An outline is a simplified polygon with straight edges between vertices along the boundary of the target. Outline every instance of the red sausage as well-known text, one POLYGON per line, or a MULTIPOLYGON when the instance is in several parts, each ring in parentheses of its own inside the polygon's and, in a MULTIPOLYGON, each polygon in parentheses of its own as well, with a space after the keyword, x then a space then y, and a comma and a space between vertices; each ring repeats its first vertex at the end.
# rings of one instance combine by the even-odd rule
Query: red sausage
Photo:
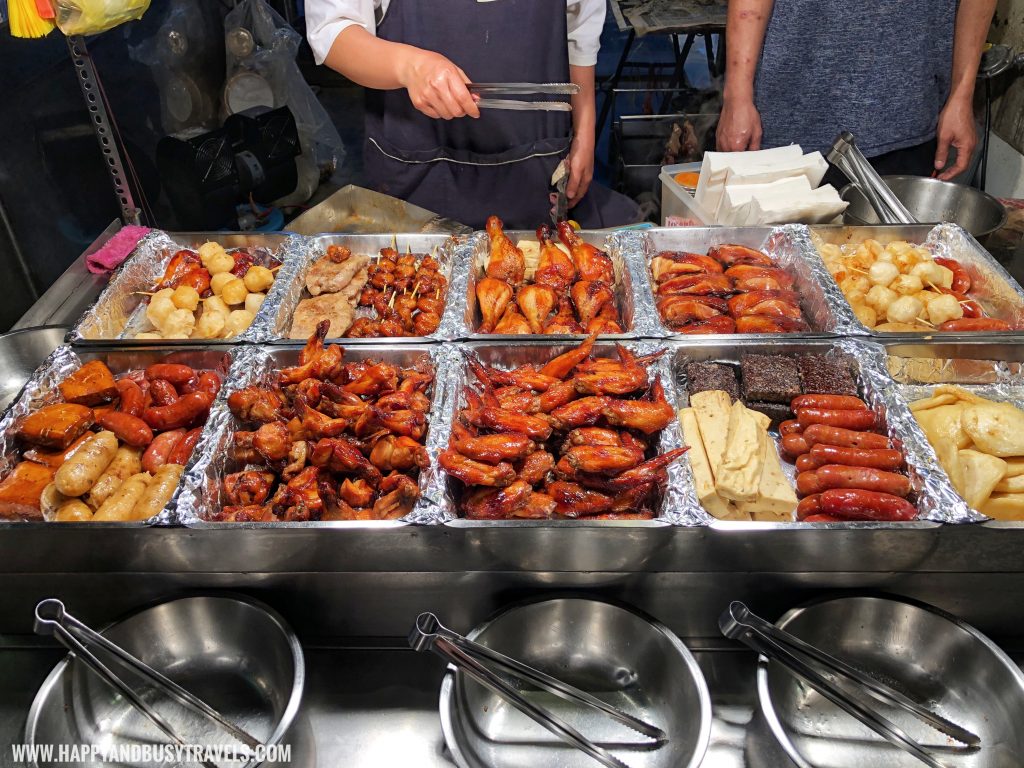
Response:
POLYGON ((861 399, 857 397, 844 395, 814 394, 805 394, 794 398, 791 402, 791 409, 795 411, 800 408, 813 408, 835 410, 868 410, 867 404, 861 399))
POLYGON ((938 330, 944 332, 967 332, 990 331, 1008 331, 1013 329, 1007 322, 993 318, 983 318, 985 317, 973 318, 966 317, 961 319, 947 321, 939 325, 938 330))
POLYGON ((195 428, 184 435, 177 443, 169 455, 166 463, 173 464, 186 465, 193 451, 201 436, 202 428, 195 428))
POLYGON ((781 422, 779 426, 779 432, 782 437, 793 434, 801 434, 803 430, 798 421, 792 419, 781 422))
POLYGON ((789 457, 794 458, 802 455, 808 453, 810 449, 810 445, 803 435, 795 434, 790 434, 783 437, 781 443, 783 450, 789 457))
POLYGON ((189 383, 196 375, 195 371, 189 366, 181 364, 162 363, 158 363, 149 366, 146 370, 146 378, 151 380, 160 379, 165 379, 176 386, 189 383))
POLYGON ((170 405, 177 401, 179 396, 177 391, 173 384, 165 379, 155 379, 150 382, 150 393, 153 403, 158 406, 165 406, 170 405))
POLYGON ((143 447, 148 445, 155 439, 152 431, 145 421, 128 413, 109 410, 101 413, 97 413, 95 423, 104 429, 111 431, 119 440, 133 447, 143 447))
POLYGON ((971 279, 966 271, 959 262, 953 259, 937 257, 933 259, 935 263, 952 271, 953 275, 951 289, 958 293, 965 294, 970 291, 972 284, 971 279))
POLYGON ((902 467, 904 458, 900 451, 891 449, 866 449, 837 446, 820 443, 812 447, 809 455, 821 466, 827 464, 834 464, 873 468, 883 470, 896 470, 902 467))
POLYGON ((802 519, 802 522, 811 523, 835 523, 844 522, 846 521, 842 518, 827 514, 820 513, 810 515, 802 519))
POLYGON ((829 464, 818 468, 815 473, 822 490, 843 488, 875 491, 905 497, 911 492, 910 478, 899 474, 866 467, 853 467, 829 464))
POLYGON ((857 489, 844 489, 842 490, 829 490, 821 494, 821 506, 823 513, 848 519, 904 521, 916 519, 917 511, 911 503, 900 497, 889 494, 857 489))
POLYGON ((815 408, 801 408, 796 412, 798 421, 805 429, 816 424, 821 424, 853 430, 868 430, 875 427, 876 419, 874 412, 867 410, 842 410, 815 408))
POLYGON ((815 459, 811 453, 807 453, 799 456, 796 460, 795 467, 798 472, 804 472, 813 471, 827 462, 822 462, 815 459))
POLYGON ((808 427, 803 433, 803 437, 807 444, 811 446, 821 443, 838 446, 868 449, 888 449, 893 447, 889 439, 883 435, 870 432, 864 432, 819 424, 808 427))
POLYGON ((213 401, 213 397, 208 393, 199 391, 184 395, 171 405, 150 408, 144 411, 143 418, 154 429, 162 431, 174 429, 188 425, 208 410, 213 401))
POLYGON ((219 393, 221 386, 221 381, 219 376, 215 373, 211 371, 206 371, 199 374, 197 386, 196 387, 197 391, 206 392, 215 398, 219 393))
POLYGON ((796 480, 797 492, 802 496, 808 496, 818 494, 828 489, 820 480, 816 470, 798 473, 796 480))
POLYGON ((796 514, 798 520, 805 520, 807 517, 821 513, 820 494, 815 494, 801 499, 797 507, 796 514))
POLYGON ((153 473, 167 462, 169 456, 175 448, 177 444, 185 436, 185 430, 180 429, 164 432, 156 436, 143 455, 141 462, 142 469, 147 472, 153 473))
POLYGON ((115 382, 121 397, 118 406, 120 411, 135 417, 139 417, 145 407, 145 395, 139 385, 131 379, 123 378, 115 382))

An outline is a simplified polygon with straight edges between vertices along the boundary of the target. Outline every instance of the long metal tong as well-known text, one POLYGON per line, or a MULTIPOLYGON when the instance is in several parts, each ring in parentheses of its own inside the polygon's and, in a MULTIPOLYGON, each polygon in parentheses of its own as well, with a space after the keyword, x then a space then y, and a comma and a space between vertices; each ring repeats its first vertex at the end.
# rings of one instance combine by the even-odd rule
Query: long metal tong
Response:
POLYGON ((980 747, 980 739, 977 735, 937 714, 897 691, 835 657, 778 628, 754 614, 741 602, 732 602, 720 618, 719 625, 724 636, 740 641, 771 660, 781 664, 804 681, 821 695, 893 744, 933 768, 948 768, 902 729, 877 711, 871 698, 862 694, 860 688, 874 699, 908 712, 936 730, 974 749, 980 747))
POLYGON ((502 654, 470 640, 443 626, 433 613, 426 612, 419 615, 409 636, 410 646, 417 651, 432 651, 572 746, 587 754, 609 768, 628 768, 628 766, 605 749, 592 742, 557 716, 523 696, 520 681, 570 702, 595 709, 612 719, 655 741, 654 746, 666 743, 667 737, 664 731, 617 709, 587 693, 502 654), (485 661, 502 669, 507 677, 498 674, 486 666, 485 661))
POLYGON ((839 135, 827 156, 827 160, 841 171, 857 187, 862 191, 876 212, 881 222, 892 224, 913 224, 919 222, 915 218, 881 178, 857 147, 854 135, 847 130, 839 135))
MULTIPOLYGON (((102 635, 96 632, 67 612, 63 603, 56 599, 46 599, 37 604, 35 611, 34 632, 42 636, 53 636, 93 672, 117 690, 171 740, 184 747, 188 743, 174 730, 164 717, 157 712, 130 686, 98 658, 86 645, 96 646, 108 652, 129 669, 143 678, 193 712, 214 722, 253 751, 260 746, 260 741, 230 721, 206 703, 102 635)), ((201 762, 207 768, 218 768, 209 762, 201 762)))
POLYGON ((476 103, 479 108, 518 110, 571 111, 573 106, 569 103, 560 101, 528 101, 494 98, 495 95, 527 95, 531 94, 574 95, 579 93, 581 89, 579 85, 572 83, 472 83, 467 86, 472 93, 482 96, 489 95, 493 98, 482 98, 476 103))

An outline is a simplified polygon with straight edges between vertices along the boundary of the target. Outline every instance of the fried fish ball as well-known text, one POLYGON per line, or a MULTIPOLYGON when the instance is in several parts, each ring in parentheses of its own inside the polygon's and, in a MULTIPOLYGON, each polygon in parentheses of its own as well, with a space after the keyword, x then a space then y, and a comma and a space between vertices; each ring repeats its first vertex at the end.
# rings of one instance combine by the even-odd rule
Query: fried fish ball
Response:
POLYGON ((255 316, 266 297, 266 294, 257 292, 249 293, 245 300, 245 310, 250 312, 255 316))
POLYGON ((940 277, 936 284, 937 286, 945 288, 952 288, 952 286, 954 275, 953 271, 941 265, 936 265, 940 271, 940 277))
POLYGON ((207 242, 199 246, 198 253, 203 266, 209 268, 208 262, 214 257, 225 253, 223 246, 215 242, 207 242))
POLYGON ((942 267, 933 261, 927 261, 916 265, 911 269, 910 274, 919 278, 923 284, 930 284, 936 286, 940 286, 944 278, 942 271, 942 267))
POLYGON ((146 318, 155 328, 162 331, 165 324, 169 316, 177 309, 170 298, 164 297, 152 299, 146 310, 146 318))
POLYGON ((214 311, 222 313, 226 317, 231 311, 227 304, 218 296, 214 296, 204 299, 204 312, 214 311))
POLYGON ((862 303, 853 305, 853 312, 857 319, 865 326, 869 328, 874 328, 878 320, 878 316, 875 310, 871 307, 862 303))
POLYGON ((222 252, 213 256, 206 265, 208 271, 210 272, 211 276, 231 271, 235 266, 234 258, 225 252, 222 252))
POLYGON ((234 310, 228 316, 225 328, 225 333, 227 337, 231 337, 243 332, 250 326, 254 319, 254 314, 245 310, 234 310))
POLYGON ((963 308, 954 296, 947 294, 943 294, 930 301, 927 306, 928 318, 931 323, 938 325, 946 321, 959 319, 963 317, 963 308))
POLYGON ((193 330, 191 338, 206 339, 214 339, 220 337, 225 327, 227 314, 219 311, 206 309, 202 313, 193 330))
POLYGON ((177 288, 172 295, 171 300, 175 307, 181 309, 186 309, 190 311, 195 311, 198 306, 200 299, 199 292, 193 287, 184 285, 177 288))
POLYGON ((168 317, 160 329, 165 338, 188 338, 194 329, 196 322, 193 312, 186 309, 175 309, 168 317))
POLYGON ((901 276, 898 269, 894 264, 884 261, 878 261, 869 268, 868 279, 872 285, 878 285, 887 287, 901 276))
POLYGON ((272 271, 265 267, 256 265, 249 268, 245 274, 244 279, 245 286, 251 293, 263 292, 273 284, 274 280, 274 275, 272 271))
POLYGON ((888 288, 904 296, 913 296, 922 291, 924 286, 921 280, 918 276, 911 274, 903 274, 894 280, 888 288))
POLYGON ((919 317, 924 309, 924 305, 920 300, 913 296, 902 296, 889 304, 886 313, 887 321, 895 323, 914 323, 919 317))
POLYGON ((220 296, 226 304, 231 305, 243 304, 248 293, 245 283, 241 279, 235 278, 223 286, 220 296))
POLYGON ((849 295, 853 293, 865 293, 871 289, 871 283, 868 278, 860 274, 855 273, 844 278, 839 285, 844 294, 849 295))
POLYGON ((220 296, 223 289, 226 284, 236 279, 238 279, 230 272, 223 272, 213 276, 211 279, 211 289, 214 295, 220 296))
POLYGON ((882 286, 874 286, 867 293, 865 303, 879 313, 884 314, 889 305, 898 298, 898 294, 886 287, 882 286))

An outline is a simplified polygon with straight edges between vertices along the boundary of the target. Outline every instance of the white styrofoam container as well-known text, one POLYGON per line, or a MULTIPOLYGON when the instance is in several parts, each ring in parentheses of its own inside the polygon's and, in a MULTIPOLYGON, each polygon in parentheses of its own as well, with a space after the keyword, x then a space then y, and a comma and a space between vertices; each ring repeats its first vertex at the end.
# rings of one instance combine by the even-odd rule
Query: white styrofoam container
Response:
POLYGON ((661 210, 661 226, 706 226, 714 224, 711 217, 696 203, 692 194, 675 180, 675 175, 684 172, 700 172, 702 162, 664 166, 659 174, 662 185, 661 210))

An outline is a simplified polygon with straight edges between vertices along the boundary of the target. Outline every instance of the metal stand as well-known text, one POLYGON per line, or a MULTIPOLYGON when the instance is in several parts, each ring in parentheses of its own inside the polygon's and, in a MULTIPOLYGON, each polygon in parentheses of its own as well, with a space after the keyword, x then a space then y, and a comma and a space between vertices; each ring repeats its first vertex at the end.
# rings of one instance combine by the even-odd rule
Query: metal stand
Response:
POLYGON ((89 113, 92 126, 100 145, 120 208, 123 221, 127 224, 140 224, 140 209, 136 207, 130 186, 127 181, 119 147, 119 135, 110 120, 95 66, 82 36, 67 37, 67 44, 83 96, 89 113))

